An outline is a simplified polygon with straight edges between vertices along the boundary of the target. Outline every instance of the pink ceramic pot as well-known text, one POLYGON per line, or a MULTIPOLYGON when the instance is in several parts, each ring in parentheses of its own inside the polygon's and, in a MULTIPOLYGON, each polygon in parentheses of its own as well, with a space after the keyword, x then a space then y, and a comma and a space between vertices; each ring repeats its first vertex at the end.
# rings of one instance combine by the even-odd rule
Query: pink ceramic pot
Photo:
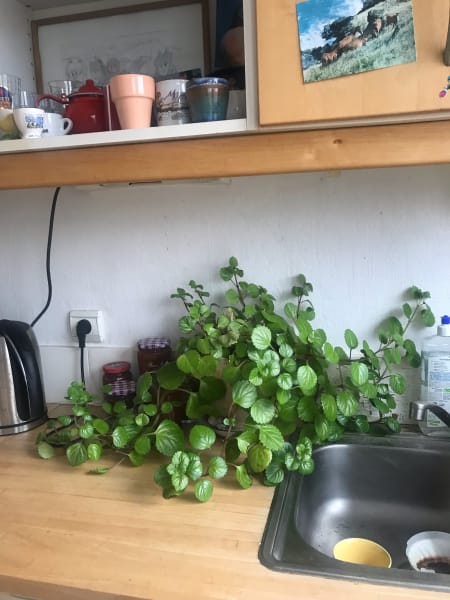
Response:
POLYGON ((151 76, 139 74, 123 74, 112 77, 109 84, 111 97, 115 105, 120 123, 122 129, 132 129, 145 128, 150 126, 152 107, 155 96, 155 81, 151 76))

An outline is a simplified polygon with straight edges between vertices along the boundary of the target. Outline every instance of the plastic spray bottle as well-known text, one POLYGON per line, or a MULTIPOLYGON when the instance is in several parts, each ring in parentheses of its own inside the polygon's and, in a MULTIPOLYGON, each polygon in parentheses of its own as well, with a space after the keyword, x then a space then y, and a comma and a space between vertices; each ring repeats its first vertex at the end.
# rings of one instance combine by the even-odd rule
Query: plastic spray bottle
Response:
MULTIPOLYGON (((437 334, 424 339, 421 356, 421 402, 427 404, 436 404, 443 408, 450 413, 450 316, 444 315, 441 319, 441 324, 437 328, 437 334)), ((437 417, 427 410, 425 419, 419 423, 422 432, 427 435, 442 436, 450 436, 450 429, 437 417)))

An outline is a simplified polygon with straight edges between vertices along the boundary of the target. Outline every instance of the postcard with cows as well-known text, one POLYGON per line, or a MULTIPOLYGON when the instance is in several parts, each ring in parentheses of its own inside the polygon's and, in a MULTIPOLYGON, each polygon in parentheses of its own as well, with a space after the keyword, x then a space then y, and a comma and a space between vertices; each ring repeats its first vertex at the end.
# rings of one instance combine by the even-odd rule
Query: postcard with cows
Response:
POLYGON ((310 83, 416 61, 412 0, 307 0, 297 3, 297 16, 304 83, 310 83))

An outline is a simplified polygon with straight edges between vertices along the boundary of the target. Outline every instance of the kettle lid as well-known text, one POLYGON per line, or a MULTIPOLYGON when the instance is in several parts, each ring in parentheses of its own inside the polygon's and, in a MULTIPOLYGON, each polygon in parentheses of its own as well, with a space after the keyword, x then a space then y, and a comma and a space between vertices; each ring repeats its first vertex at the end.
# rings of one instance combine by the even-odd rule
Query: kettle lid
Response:
POLYGON ((103 90, 95 85, 94 81, 92 79, 88 79, 77 91, 69 95, 69 98, 74 98, 80 96, 92 95, 97 96, 103 96, 103 90))

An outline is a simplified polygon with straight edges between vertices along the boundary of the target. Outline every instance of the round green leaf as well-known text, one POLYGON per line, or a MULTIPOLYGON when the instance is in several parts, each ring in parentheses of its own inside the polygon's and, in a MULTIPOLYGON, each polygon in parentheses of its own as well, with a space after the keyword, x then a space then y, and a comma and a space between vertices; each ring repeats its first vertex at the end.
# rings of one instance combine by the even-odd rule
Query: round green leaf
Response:
POLYGON ((357 413, 359 406, 358 400, 354 397, 352 393, 348 391, 340 391, 337 395, 337 406, 339 410, 344 416, 348 417, 353 416, 357 413))
POLYGON ((135 418, 135 422, 138 426, 143 427, 147 425, 150 421, 150 419, 148 415, 144 413, 139 413, 135 418))
POLYGON ((281 450, 284 445, 284 439, 280 431, 276 426, 272 425, 260 425, 259 430, 259 439, 262 444, 268 449, 274 451, 281 450))
POLYGON ((236 468, 236 478, 240 486, 244 489, 248 489, 252 484, 252 479, 248 473, 246 466, 244 464, 240 465, 236 468))
POLYGON ((347 345, 350 349, 354 349, 357 348, 358 344, 358 339, 356 335, 352 330, 348 329, 346 329, 344 333, 344 338, 347 345))
POLYGON ((140 454, 133 450, 128 455, 128 457, 133 466, 134 466, 138 467, 143 465, 145 460, 144 456, 140 454))
POLYGON ((256 423, 261 424, 266 424, 271 422, 275 415, 275 407, 272 401, 268 399, 262 398, 264 399, 258 399, 252 406, 250 410, 251 416, 256 423))
POLYGON ((168 420, 163 420, 155 431, 155 444, 158 451, 159 452, 164 455, 170 457, 176 452, 184 448, 184 434, 182 429, 175 422, 168 420))
POLYGON ((250 408, 257 399, 257 392, 256 388, 253 384, 248 381, 238 381, 233 385, 232 390, 232 394, 233 402, 237 404, 243 408, 250 408))
POLYGON ((318 437, 322 442, 327 439, 329 430, 328 426, 328 422, 325 416, 318 414, 315 419, 314 424, 315 430, 318 437))
POLYGON ((225 293, 225 298, 227 303, 231 305, 235 305, 239 303, 239 296, 236 290, 232 288, 225 293))
POLYGON ((142 409, 147 416, 152 417, 156 415, 158 411, 156 404, 142 404, 142 409))
POLYGON ((310 396, 302 396, 298 402, 297 407, 297 411, 299 418, 306 422, 313 422, 318 411, 318 407, 314 398, 310 396))
POLYGON ((218 479, 223 478, 227 474, 228 468, 227 464, 223 458, 219 457, 212 457, 209 463, 208 470, 208 474, 214 479, 218 479))
POLYGON ((207 426, 201 425, 196 425, 189 431, 189 442, 192 447, 198 450, 204 450, 210 448, 214 443, 216 439, 216 435, 213 429, 207 426))
POLYGON ((37 450, 40 457, 44 459, 48 459, 52 458, 55 454, 54 448, 48 443, 44 441, 41 441, 37 446, 37 450))
POLYGON ((277 485, 283 481, 285 475, 282 465, 278 464, 273 461, 272 463, 268 465, 265 471, 265 475, 267 482, 271 485, 277 485))
POLYGON ((87 450, 83 443, 84 442, 78 442, 69 446, 66 450, 66 454, 68 462, 72 466, 78 466, 87 461, 88 459, 88 455, 87 450))
POLYGON ((200 480, 195 484, 194 488, 194 492, 195 496, 200 502, 204 502, 208 501, 211 497, 213 492, 213 485, 211 481, 207 480, 200 480))
POLYGON ((69 426, 72 422, 72 417, 71 417, 68 415, 63 415, 58 417, 57 416, 57 421, 64 426, 69 426))
POLYGON ((171 477, 171 482, 173 487, 176 492, 183 492, 189 484, 189 480, 188 476, 183 473, 176 471, 171 477))
POLYGON ((186 471, 186 473, 191 480, 196 481, 202 476, 203 472, 203 467, 199 457, 193 453, 189 453, 189 462, 186 471))
POLYGON ((269 328, 263 325, 255 327, 251 335, 251 339, 253 344, 257 349, 261 350, 265 350, 270 346, 272 333, 269 328))
POLYGON ((252 446, 249 450, 248 455, 248 459, 249 465, 252 471, 256 473, 259 473, 265 470, 270 463, 272 459, 272 451, 266 448, 263 444, 259 443, 252 446))
POLYGON ((336 351, 334 347, 328 342, 325 342, 323 348, 324 355, 327 360, 332 364, 337 364, 339 361, 339 355, 336 351))
POLYGON ((393 374, 390 376, 389 383, 391 388, 395 393, 399 394, 403 394, 406 390, 406 383, 405 379, 402 375, 398 374, 393 374))
POLYGON ((336 399, 330 394, 322 394, 320 399, 322 407, 324 414, 328 421, 336 421, 337 412, 336 399))
POLYGON ((79 427, 79 434, 83 439, 87 439, 93 436, 94 434, 94 428, 92 424, 93 423, 85 423, 79 427))
POLYGON ((301 391, 305 394, 311 394, 314 390, 316 386, 317 382, 317 376, 314 370, 308 365, 302 365, 297 372, 297 380, 299 384, 301 391))
POLYGON ((173 405, 171 402, 167 401, 168 402, 163 402, 161 406, 161 413, 163 414, 167 414, 171 413, 173 409, 173 405))
POLYGON ((99 418, 93 420, 92 424, 96 431, 100 434, 104 435, 104 434, 108 433, 109 429, 109 425, 108 424, 105 420, 99 418))
POLYGON ((238 448, 241 453, 246 454, 249 448, 252 444, 256 443, 258 439, 258 435, 256 429, 250 429, 241 433, 236 439, 238 448))
POLYGON ((302 459, 304 460, 300 460, 299 468, 298 469, 300 473, 304 475, 308 475, 312 473, 314 470, 314 460, 310 457, 306 458, 302 459))
POLYGON ((185 378, 185 374, 178 368, 175 362, 170 362, 172 363, 167 363, 160 368, 156 374, 157 381, 162 388, 168 390, 174 390, 179 388, 183 382, 185 378))
POLYGON ((156 470, 154 474, 154 480, 156 484, 165 489, 166 489, 171 487, 171 476, 167 471, 167 467, 164 465, 160 465, 156 470))
POLYGON ((88 445, 87 449, 88 459, 92 461, 97 461, 101 457, 103 450, 102 446, 100 443, 96 442, 93 442, 89 444, 88 445))
POLYGON ((368 382, 369 374, 368 367, 364 363, 356 362, 351 365, 350 372, 350 377, 353 384, 359 387, 363 385, 368 382))
POLYGON ((386 419, 386 423, 388 427, 391 431, 395 433, 399 433, 401 429, 400 422, 399 424, 398 420, 392 417, 387 417, 386 419))
POLYGON ((292 376, 288 373, 281 373, 277 378, 277 383, 279 387, 283 390, 289 390, 291 389, 293 385, 293 381, 292 376))
POLYGON ((112 437, 113 445, 117 448, 121 448, 125 447, 128 441, 128 435, 127 431, 124 426, 119 426, 114 429, 112 433, 112 437))
POLYGON ((147 436, 143 435, 139 437, 135 441, 134 445, 134 449, 138 455, 146 455, 150 452, 151 446, 150 438, 147 436))

